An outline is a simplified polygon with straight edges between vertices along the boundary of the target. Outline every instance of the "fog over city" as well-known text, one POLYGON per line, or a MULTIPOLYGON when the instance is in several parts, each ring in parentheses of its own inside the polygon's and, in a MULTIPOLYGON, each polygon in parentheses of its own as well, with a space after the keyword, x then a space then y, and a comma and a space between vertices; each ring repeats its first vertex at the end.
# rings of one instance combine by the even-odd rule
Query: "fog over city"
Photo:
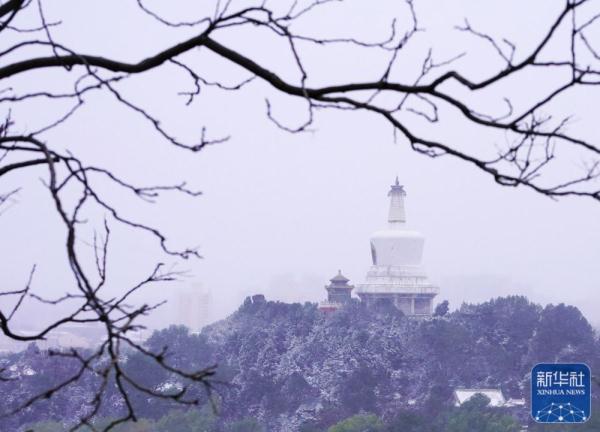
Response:
MULTIPOLYGON (((207 86, 189 108, 179 93, 193 88, 188 76, 157 69, 125 85, 127 95, 162 119, 164 126, 178 136, 196 138, 204 125, 211 137, 232 136, 228 141, 207 147, 196 154, 172 148, 139 116, 116 102, 111 94, 92 93, 67 126, 49 130, 44 138, 100 166, 107 166, 134 184, 175 184, 185 181, 189 188, 202 191, 200 198, 164 193, 155 205, 140 204, 122 191, 109 191, 111 198, 131 216, 160 227, 173 247, 198 247, 203 259, 177 262, 174 268, 185 273, 179 282, 150 285, 137 296, 145 301, 175 300, 180 289, 199 285, 212 293, 211 320, 217 320, 236 310, 246 296, 262 292, 268 299, 289 302, 320 301, 325 295, 324 285, 340 268, 353 284, 362 282, 371 263, 369 237, 372 232, 385 226, 388 202, 386 194, 396 175, 405 187, 408 224, 426 235, 424 262, 431 279, 441 288, 436 301, 448 299, 452 310, 464 302, 475 302, 515 293, 540 303, 567 303, 579 307, 594 325, 600 325, 600 270, 600 206, 590 198, 551 199, 524 188, 501 187, 474 166, 449 156, 432 159, 415 153, 401 136, 395 140, 391 127, 376 116, 360 112, 318 110, 308 132, 293 134, 279 129, 265 116, 265 93, 270 99, 275 119, 292 127, 302 123, 307 115, 303 102, 270 92, 268 85, 257 80, 238 92, 227 92, 207 86)), ((65 268, 64 234, 42 181, 42 168, 38 177, 22 174, 6 179, 6 189, 21 187, 10 206, 2 210, 0 231, 3 259, 0 263, 5 289, 24 287, 33 264, 37 265, 33 283, 34 291, 57 297, 72 288, 72 277, 65 268)), ((164 48, 190 32, 187 28, 161 33, 157 22, 136 13, 136 2, 118 2, 119 15, 105 2, 57 2, 46 5, 47 20, 62 19, 62 25, 53 30, 53 37, 83 51, 136 60, 164 48)), ((482 47, 453 28, 467 16, 472 24, 528 46, 544 31, 540 25, 556 15, 559 7, 513 1, 494 6, 475 1, 439 2, 423 1, 416 4, 421 25, 430 31, 416 46, 434 45, 440 61, 482 47), (514 15, 517 4, 523 13, 514 15)), ((149 236, 114 225, 109 259, 110 289, 118 292, 150 271, 156 261, 172 264, 149 236)), ((389 36, 392 1, 353 6, 352 15, 331 8, 306 23, 306 30, 319 24, 331 38, 352 35, 375 41, 389 36)), ((383 54, 366 50, 359 56, 340 46, 335 56, 307 48, 305 52, 307 66, 321 69, 320 80, 338 82, 370 78, 388 60, 383 54)), ((558 113, 576 111, 569 127, 580 136, 598 138, 596 98, 581 91, 575 99, 564 98, 558 113)), ((288 76, 297 76, 291 64, 275 64, 280 53, 257 33, 247 39, 242 30, 223 40, 288 76)), ((26 128, 32 131, 49 123, 58 112, 45 109, 46 100, 37 100, 11 107, 13 118, 27 118, 26 128)), ((206 77, 234 84, 248 77, 245 72, 203 51, 192 63, 199 65, 207 59, 206 77)), ((467 147, 503 137, 464 129, 459 122, 447 121, 438 136, 461 142, 467 147)), ((422 63, 422 49, 406 50, 397 74, 410 80, 422 63)), ((178 318, 174 301, 160 308, 150 319, 151 327, 164 327, 178 318)), ((163 11, 173 20, 189 17, 195 7, 178 0, 163 11)), ((474 76, 486 76, 488 63, 468 55, 461 64, 475 67, 474 76)), ((15 78, 22 88, 34 87, 41 73, 33 72, 15 78)), ((45 74, 49 88, 61 89, 60 70, 45 74)), ((18 320, 25 326, 41 306, 27 306, 18 320)), ((523 81, 511 84, 522 90, 554 84, 523 81)), ((576 170, 585 162, 574 156, 564 168, 576 170)))

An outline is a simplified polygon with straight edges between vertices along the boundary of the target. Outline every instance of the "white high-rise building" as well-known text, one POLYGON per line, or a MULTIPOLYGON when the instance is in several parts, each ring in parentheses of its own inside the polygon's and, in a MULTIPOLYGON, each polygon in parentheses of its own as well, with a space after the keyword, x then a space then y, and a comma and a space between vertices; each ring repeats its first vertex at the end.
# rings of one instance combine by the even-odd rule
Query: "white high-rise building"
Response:
POLYGON ((396 177, 396 181, 389 192, 390 203, 387 229, 376 231, 371 237, 371 248, 373 265, 368 272, 364 283, 357 285, 356 293, 366 304, 371 304, 382 299, 386 299, 407 315, 431 315, 433 306, 433 298, 439 293, 439 288, 435 286, 429 281, 425 272, 421 265, 424 243, 424 237, 418 232, 409 228, 406 221, 405 205, 404 201, 406 193, 396 177))
POLYGON ((187 326, 191 331, 196 332, 200 331, 202 327, 210 323, 212 319, 211 313, 212 305, 212 294, 210 290, 202 286, 202 283, 195 283, 188 287, 180 287, 177 292, 175 316, 174 319, 175 323, 187 326))

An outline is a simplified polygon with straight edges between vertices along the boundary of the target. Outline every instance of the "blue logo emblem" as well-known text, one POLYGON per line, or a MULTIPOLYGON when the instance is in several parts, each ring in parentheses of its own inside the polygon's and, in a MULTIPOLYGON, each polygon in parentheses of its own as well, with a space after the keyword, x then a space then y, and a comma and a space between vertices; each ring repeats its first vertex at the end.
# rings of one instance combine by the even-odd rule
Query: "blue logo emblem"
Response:
POLYGON ((535 421, 541 423, 585 423, 591 415, 591 373, 589 367, 584 364, 555 364, 543 363, 535 366, 532 371, 531 378, 532 397, 531 402, 531 414, 535 421))

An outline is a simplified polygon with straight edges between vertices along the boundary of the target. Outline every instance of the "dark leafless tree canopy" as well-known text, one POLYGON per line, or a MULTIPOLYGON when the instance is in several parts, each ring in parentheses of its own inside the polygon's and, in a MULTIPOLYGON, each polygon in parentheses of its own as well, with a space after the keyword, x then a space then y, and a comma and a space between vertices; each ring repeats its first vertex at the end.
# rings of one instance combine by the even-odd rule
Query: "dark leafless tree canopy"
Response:
MULTIPOLYGON (((38 177, 43 168, 44 181, 65 229, 68 264, 76 293, 53 299, 33 294, 34 269, 27 285, 0 293, 2 297, 15 299, 12 308, 0 310, 0 327, 7 337, 20 341, 38 341, 68 323, 99 323, 105 328, 105 339, 91 355, 73 350, 54 354, 78 359, 81 368, 74 377, 22 404, 21 409, 49 397, 79 379, 87 371, 103 379, 91 411, 79 424, 90 425, 101 405, 104 387, 113 379, 129 411, 110 426, 137 418, 127 398, 130 390, 191 405, 198 402, 188 397, 187 388, 170 395, 143 386, 125 372, 120 361, 123 350, 136 350, 192 385, 200 383, 210 390, 214 367, 191 372, 170 367, 167 352, 151 353, 130 337, 139 328, 138 319, 152 312, 157 305, 131 306, 130 296, 147 285, 177 278, 160 264, 138 285, 123 289, 121 297, 106 297, 103 292, 107 271, 106 261, 112 224, 118 224, 153 235, 166 255, 183 259, 200 257, 196 249, 174 250, 159 229, 127 218, 94 185, 104 180, 142 200, 153 202, 162 193, 199 194, 184 185, 136 186, 103 166, 92 166, 47 137, 49 131, 69 127, 72 115, 85 104, 90 93, 104 92, 129 109, 177 151, 199 152, 203 147, 228 141, 227 131, 201 131, 198 141, 187 142, 162 124, 161 119, 122 91, 137 76, 162 67, 189 80, 189 90, 181 93, 189 108, 205 86, 242 93, 245 87, 261 81, 270 85, 271 93, 266 95, 266 115, 276 126, 294 134, 309 130, 320 110, 356 111, 379 117, 398 142, 430 157, 451 156, 492 176, 501 186, 524 186, 549 197, 576 196, 600 201, 600 188, 596 179, 600 173, 600 145, 578 135, 569 122, 573 113, 555 112, 555 101, 584 88, 594 93, 600 84, 599 4, 592 0, 567 0, 553 21, 547 23, 543 35, 525 48, 499 35, 491 35, 467 19, 455 29, 482 43, 490 56, 501 60, 501 67, 482 79, 474 79, 478 72, 461 65, 470 52, 437 53, 434 46, 422 52, 419 74, 407 82, 398 78, 406 48, 427 31, 420 25, 417 2, 408 0, 397 7, 400 20, 389 19, 389 37, 382 41, 319 37, 319 28, 308 34, 297 30, 299 24, 327 8, 337 7, 343 0, 290 1, 285 8, 270 1, 256 2, 214 1, 211 13, 192 17, 186 22, 174 21, 158 10, 159 2, 136 0, 139 14, 162 25, 165 33, 187 29, 191 36, 159 52, 138 54, 146 58, 120 59, 74 49, 52 36, 61 22, 47 20, 43 0, 12 0, 0 2, 0 105, 5 116, 0 127, 0 178, 22 172, 38 177), (314 85, 324 79, 305 65, 303 53, 310 49, 329 50, 341 45, 356 50, 358 56, 364 50, 377 50, 389 58, 384 68, 372 71, 373 80, 361 82, 332 82, 327 85, 314 85), (240 27, 262 32, 286 44, 291 68, 296 69, 298 80, 275 73, 279 65, 262 63, 223 40, 240 27), (72 311, 35 334, 20 334, 10 323, 22 304, 32 300, 53 306, 66 302, 78 304, 72 311), (32 100, 43 100, 51 113, 54 103, 70 102, 70 108, 39 130, 24 130, 25 119, 12 117, 10 107, 32 100), (95 266, 80 257, 77 243, 83 223, 79 216, 86 207, 98 207, 106 217, 94 236, 95 266), (244 70, 246 78, 235 84, 208 80, 194 57, 199 50, 208 51, 233 68, 244 70), (544 80, 546 76, 560 77, 561 83, 545 94, 514 103, 509 84, 525 74, 544 80), (477 140, 469 145, 439 138, 448 122, 499 132, 502 143, 477 140), (15 92, 12 82, 27 73, 54 70, 72 90, 60 93, 46 89, 43 79, 29 92, 15 92), (269 100, 276 93, 305 102, 306 117, 295 121, 283 120, 269 100), (580 162, 580 171, 563 168, 572 158, 580 162), (474 108, 483 101, 490 111, 474 108), (502 96, 494 96, 493 90, 501 87, 502 96), (34 27, 31 20, 20 17, 38 17, 34 27)), ((18 195, 19 189, 0 189, 0 214, 18 195)))

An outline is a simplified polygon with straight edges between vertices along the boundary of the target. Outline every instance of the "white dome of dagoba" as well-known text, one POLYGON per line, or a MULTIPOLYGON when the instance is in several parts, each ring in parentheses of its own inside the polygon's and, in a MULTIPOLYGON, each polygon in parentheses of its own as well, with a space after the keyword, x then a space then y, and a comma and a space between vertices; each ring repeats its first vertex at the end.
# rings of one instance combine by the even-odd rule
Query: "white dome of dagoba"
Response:
POLYGON ((424 270, 421 266, 424 243, 424 237, 418 232, 409 228, 407 224, 404 199, 406 195, 405 188, 396 181, 389 191, 390 203, 387 229, 376 231, 371 237, 371 248, 373 265, 368 272, 364 283, 358 285, 356 292, 363 302, 371 304, 381 299, 387 299, 403 312, 408 315, 430 315, 432 311, 433 298, 438 294, 439 288, 430 283, 424 270))

